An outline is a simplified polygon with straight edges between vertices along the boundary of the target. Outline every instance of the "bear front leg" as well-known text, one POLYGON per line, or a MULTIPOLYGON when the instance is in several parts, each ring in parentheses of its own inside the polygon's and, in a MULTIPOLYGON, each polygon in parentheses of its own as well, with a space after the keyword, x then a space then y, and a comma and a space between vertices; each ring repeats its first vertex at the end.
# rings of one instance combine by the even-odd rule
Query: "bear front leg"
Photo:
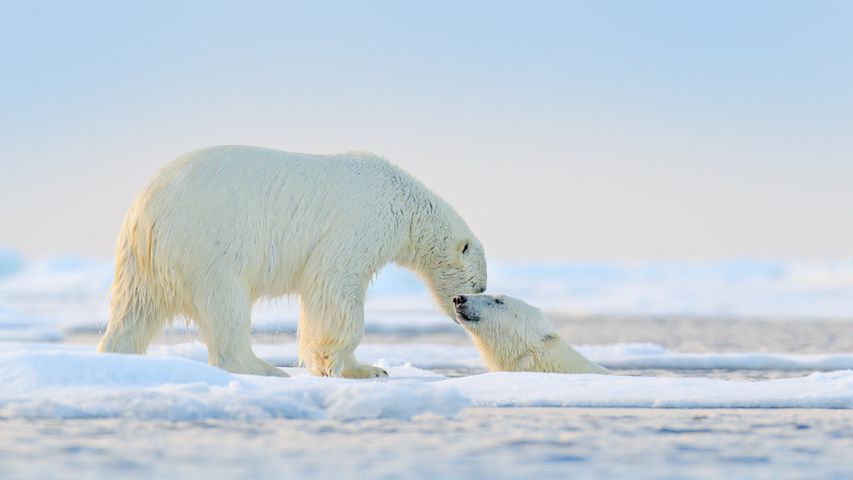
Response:
POLYGON ((342 295, 324 295, 315 290, 301 294, 301 310, 298 331, 299 361, 314 375, 353 378, 372 378, 388 376, 384 369, 360 363, 355 359, 354 352, 363 336, 364 328, 363 293, 349 297, 342 295))

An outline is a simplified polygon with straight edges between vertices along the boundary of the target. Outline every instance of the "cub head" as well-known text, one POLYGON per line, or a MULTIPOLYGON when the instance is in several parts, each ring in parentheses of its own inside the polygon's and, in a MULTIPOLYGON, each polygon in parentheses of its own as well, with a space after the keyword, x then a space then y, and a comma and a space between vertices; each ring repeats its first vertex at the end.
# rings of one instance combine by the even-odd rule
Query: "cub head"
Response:
POLYGON ((550 323, 539 309, 530 305, 519 299, 502 295, 474 294, 476 295, 458 295, 453 298, 457 321, 473 339, 476 345, 491 370, 516 371, 530 369, 532 365, 521 364, 525 362, 539 362, 551 355, 558 355, 555 348, 560 342, 560 338, 550 323))

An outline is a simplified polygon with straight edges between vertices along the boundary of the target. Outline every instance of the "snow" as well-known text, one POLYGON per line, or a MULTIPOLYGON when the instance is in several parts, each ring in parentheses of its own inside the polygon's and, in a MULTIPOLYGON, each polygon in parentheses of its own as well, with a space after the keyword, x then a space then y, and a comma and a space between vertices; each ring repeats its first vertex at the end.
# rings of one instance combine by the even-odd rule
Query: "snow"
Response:
MULTIPOLYGON (((203 360, 204 347, 197 343, 153 348, 150 355, 94 354, 93 346, 18 342, 0 344, 0 412, 0 418, 123 418, 175 420, 295 418, 348 420, 382 418, 406 419, 425 414, 453 417, 466 407, 607 407, 668 408, 853 408, 853 370, 809 374, 803 377, 760 381, 737 381, 687 377, 644 377, 609 375, 570 375, 527 373, 488 373, 451 379, 416 366, 417 362, 402 364, 382 358, 372 363, 390 371, 388 379, 354 380, 308 376, 302 369, 288 368, 291 378, 273 378, 232 374, 208 365, 203 360)), ((427 359, 430 349, 441 354, 441 347, 422 346, 418 354, 427 359)), ((381 354, 386 346, 372 346, 361 351, 381 354)), ((393 353, 398 346, 383 351, 393 353)))
POLYGON ((737 353, 695 353, 675 352, 655 344, 614 344, 597 346, 581 346, 577 349, 596 362, 613 369, 716 369, 739 370, 783 370, 787 371, 806 370, 816 370, 825 371, 853 369, 853 353, 813 354, 792 354, 753 352, 737 353))
POLYGON ((573 407, 626 408, 853 408, 853 370, 827 373, 815 373, 805 377, 762 381, 733 381, 702 378, 654 377, 629 377, 590 375, 569 375, 534 373, 490 373, 449 380, 444 382, 459 389, 477 407, 573 407))
MULTIPOLYGON (((656 344, 640 343, 576 346, 577 350, 595 362, 612 369, 629 369, 698 370, 713 369, 738 370, 824 371, 853 370, 853 353, 813 354, 791 354, 754 352, 732 353, 689 353, 673 351, 656 344)), ((361 360, 369 363, 384 362, 390 365, 403 365, 408 363, 421 370, 450 369, 484 369, 485 365, 474 346, 419 343, 361 344, 355 353, 361 360)), ((271 364, 286 367, 295 365, 297 360, 297 347, 295 343, 274 344, 258 343, 252 347, 258 356, 271 364)), ((208 356, 205 345, 196 341, 171 345, 152 345, 147 352, 152 356, 180 357, 205 362, 208 356)), ((0 341, 0 352, 25 350, 91 352, 95 346, 80 344, 9 342, 0 341)))
MULTIPOLYGON (((739 353, 688 353, 672 351, 656 344, 640 343, 576 346, 577 350, 595 362, 611 369, 641 369, 694 370, 715 369, 738 370, 782 370, 786 371, 813 370, 825 371, 853 369, 853 353, 817 354, 792 354, 751 352, 739 353)), ((485 365, 474 346, 416 343, 402 344, 361 344, 355 353, 363 361, 371 363, 384 360, 394 364, 409 362, 416 367, 424 369, 484 369, 485 365)), ((297 347, 295 343, 279 344, 257 344, 252 347, 258 356, 274 365, 289 366, 297 363, 297 347)), ((207 357, 206 347, 198 342, 171 345, 156 345, 148 352, 157 355, 179 356, 204 361, 207 357)))
MULTIPOLYGON (((408 362, 421 369, 483 368, 484 364, 474 347, 439 344, 362 344, 357 349, 356 354, 362 361, 370 363, 385 361, 395 365, 403 364, 408 362)), ((254 352, 261 358, 272 364, 280 366, 291 366, 297 363, 297 347, 296 343, 274 344, 261 344, 253 345, 254 352)), ((149 348, 149 353, 157 355, 180 356, 206 362, 207 354, 206 348, 202 343, 192 342, 173 345, 156 345, 149 348)))
POLYGON ((407 419, 423 413, 452 416, 469 403, 455 389, 426 381, 432 377, 408 366, 390 368, 394 381, 363 381, 317 378, 294 369, 292 378, 284 379, 235 375, 203 363, 177 357, 122 355, 98 355, 91 352, 30 350, 25 350, 0 354, 0 382, 5 386, 0 395, 0 418, 125 418, 179 420, 236 418, 241 419, 292 418, 351 420, 369 418, 388 418, 407 419))

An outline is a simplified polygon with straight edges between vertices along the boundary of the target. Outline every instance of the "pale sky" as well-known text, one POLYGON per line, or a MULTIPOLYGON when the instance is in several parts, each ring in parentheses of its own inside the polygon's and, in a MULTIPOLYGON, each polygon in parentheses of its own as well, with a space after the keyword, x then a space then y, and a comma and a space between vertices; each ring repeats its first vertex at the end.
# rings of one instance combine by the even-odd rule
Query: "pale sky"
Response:
POLYGON ((161 165, 185 151, 216 144, 244 144, 315 153, 368 149, 407 169, 456 207, 485 245, 489 257, 508 259, 601 259, 834 258, 853 256, 853 2, 334 2, 203 2, 19 2, 0 6, 0 245, 35 257, 58 254, 110 255, 120 222, 133 197, 161 165))

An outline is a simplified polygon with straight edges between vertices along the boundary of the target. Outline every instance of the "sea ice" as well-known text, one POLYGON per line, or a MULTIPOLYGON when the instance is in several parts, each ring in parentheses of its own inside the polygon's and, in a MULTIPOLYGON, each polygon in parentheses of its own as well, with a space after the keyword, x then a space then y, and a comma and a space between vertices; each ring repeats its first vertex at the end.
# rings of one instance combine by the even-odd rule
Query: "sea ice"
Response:
POLYGON ((381 359, 374 363, 389 370, 390 378, 364 381, 309 376, 300 369, 287 369, 291 378, 278 378, 235 375, 194 360, 204 348, 195 344, 159 349, 152 355, 95 354, 91 345, 4 343, 0 355, 0 418, 98 418, 111 417, 178 420, 209 418, 327 418, 343 420, 370 418, 406 419, 426 413, 452 417, 465 407, 532 407, 743 408, 853 408, 853 370, 817 373, 802 377, 762 381, 735 381, 678 377, 641 377, 610 375, 570 375, 531 373, 490 373, 450 379, 424 369, 381 359))

